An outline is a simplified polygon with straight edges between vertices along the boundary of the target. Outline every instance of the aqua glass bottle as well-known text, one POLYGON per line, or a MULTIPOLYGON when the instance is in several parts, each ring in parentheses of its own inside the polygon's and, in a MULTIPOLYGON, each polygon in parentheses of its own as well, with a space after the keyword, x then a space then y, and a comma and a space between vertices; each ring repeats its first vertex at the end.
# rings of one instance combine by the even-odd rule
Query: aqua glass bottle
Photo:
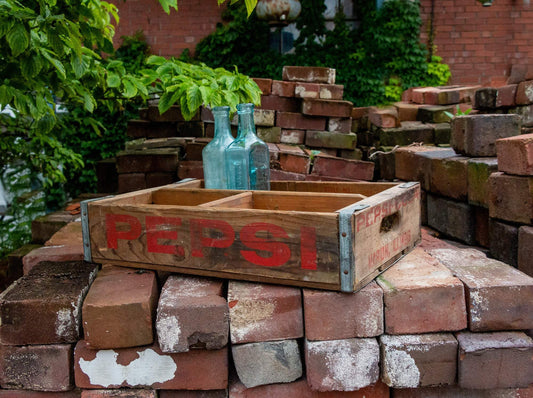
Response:
POLYGON ((225 160, 224 155, 226 147, 233 142, 234 138, 231 133, 231 128, 229 118, 230 106, 219 106, 212 109, 214 120, 214 139, 206 145, 202 151, 202 155, 204 175, 204 187, 210 189, 228 189, 228 181, 224 164, 225 160))
POLYGON ((225 159, 230 189, 270 190, 270 183, 269 150, 265 142, 258 138, 255 132, 254 115, 254 104, 237 104, 238 121, 238 137, 226 148, 225 159))

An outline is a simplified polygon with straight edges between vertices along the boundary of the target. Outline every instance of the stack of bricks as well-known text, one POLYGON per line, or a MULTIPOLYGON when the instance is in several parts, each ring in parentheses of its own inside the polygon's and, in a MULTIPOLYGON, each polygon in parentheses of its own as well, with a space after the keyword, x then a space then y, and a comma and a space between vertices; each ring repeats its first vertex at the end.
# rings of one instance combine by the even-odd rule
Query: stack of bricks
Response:
MULTIPOLYGON (((244 282, 221 280, 75 261, 63 262, 36 261, 21 278, 0 295, 0 397, 18 398, 51 396, 72 398, 137 397, 155 398, 192 397, 262 398, 267 397, 451 397, 524 397, 533 393, 533 340, 529 334, 533 328, 533 279, 503 263, 486 257, 481 251, 445 242, 423 229, 422 244, 367 286, 354 294, 244 282)), ((80 234, 71 225, 61 236, 80 234)))

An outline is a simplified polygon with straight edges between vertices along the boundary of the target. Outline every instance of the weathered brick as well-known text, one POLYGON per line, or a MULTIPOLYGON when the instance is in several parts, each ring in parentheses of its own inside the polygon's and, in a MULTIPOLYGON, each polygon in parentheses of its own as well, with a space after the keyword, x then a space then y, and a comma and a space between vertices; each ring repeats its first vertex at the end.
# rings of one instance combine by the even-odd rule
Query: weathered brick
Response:
POLYGON ((427 201, 428 225, 446 235, 459 240, 468 244, 475 244, 475 220, 472 208, 473 207, 465 203, 428 194, 427 201))
POLYGON ((124 193, 131 192, 137 190, 146 189, 146 177, 145 173, 126 173, 124 174, 118 174, 118 193, 124 193))
POLYGON ((335 84, 335 77, 336 73, 335 69, 324 67, 293 66, 283 66, 282 75, 282 79, 288 81, 294 81, 316 83, 335 84))
POLYGON ((178 179, 191 178, 203 179, 203 165, 202 161, 180 161, 178 169, 178 179))
POLYGON ((533 227, 526 226, 522 226, 519 228, 518 243, 518 269, 528 275, 533 277, 533 227))
POLYGON ((280 170, 272 169, 270 171, 270 177, 271 181, 304 181, 308 175, 302 174, 289 172, 280 170))
POLYGON ((496 172, 491 174, 489 178, 489 211, 491 217, 513 222, 525 224, 533 224, 533 177, 517 176, 508 175, 500 172, 496 172))
MULTIPOLYGON (((178 122, 176 128, 176 133, 172 136, 183 137, 204 137, 204 123, 200 121, 189 121, 187 122, 178 122)), ((154 138, 159 138, 154 136, 150 136, 154 138)))
POLYGON ((10 346, 4 345, 0 345, 0 387, 10 389, 23 389, 41 391, 67 391, 73 389, 72 380, 72 345, 54 344, 52 345, 10 346))
POLYGON ((131 347, 151 344, 154 340, 152 327, 157 301, 157 281, 154 273, 150 271, 141 273, 133 269, 109 266, 102 269, 90 288, 82 308, 82 315, 85 339, 91 348, 97 349, 131 347))
POLYGON ((171 184, 177 181, 177 177, 176 173, 166 172, 149 172, 151 173, 146 173, 145 177, 146 187, 149 188, 157 187, 165 185, 171 184))
POLYGON ((520 64, 511 64, 511 70, 510 75, 507 82, 509 84, 516 84, 521 82, 527 80, 533 79, 533 69, 530 65, 520 64))
POLYGON ((430 192, 459 200, 466 200, 468 192, 467 166, 469 158, 463 157, 448 157, 450 158, 431 159, 430 166, 430 192))
POLYGON ((374 385, 354 391, 326 391, 322 392, 312 390, 308 384, 306 378, 289 383, 271 384, 248 389, 241 383, 237 381, 230 383, 229 394, 229 398, 269 398, 273 397, 308 398, 389 398, 389 388, 383 383, 379 381, 374 385))
POLYGON ((272 95, 276 95, 282 97, 294 97, 295 95, 295 89, 296 83, 294 82, 274 80, 273 82, 272 80, 272 95))
POLYGON ((261 342, 233 345, 232 350, 233 359, 238 376, 243 385, 249 388, 267 384, 292 382, 302 376, 302 365, 297 340, 283 340, 272 342, 261 342))
POLYGON ((360 148, 356 148, 352 150, 348 150, 342 149, 340 150, 339 157, 346 159, 358 160, 362 160, 363 158, 363 153, 361 149, 360 148))
POLYGON ((28 390, 6 390, 0 389, 0 397, 3 398, 81 398, 81 390, 75 390, 60 392, 43 392, 28 390))
POLYGON ((175 148, 156 148, 140 151, 122 151, 117 154, 117 169, 118 173, 140 173, 156 171, 174 171, 177 169, 179 157, 179 150, 175 148))
POLYGON ((485 115, 481 114, 479 115, 473 115, 457 116, 453 118, 451 124, 452 128, 451 145, 457 152, 476 157, 496 156, 496 149, 495 142, 499 139, 519 135, 522 123, 519 115, 505 114, 498 115, 496 114, 485 115))
POLYGON ((517 84, 513 84, 494 88, 496 87, 486 87, 477 90, 475 94, 475 105, 476 109, 484 109, 489 110, 498 108, 516 106, 515 99, 517 88, 517 84))
POLYGON ((22 258, 23 266, 23 274, 29 273, 32 268, 43 262, 59 262, 80 261, 84 259, 83 245, 75 242, 73 244, 54 246, 43 246, 33 250, 22 258))
POLYGON ((194 390, 190 391, 186 390, 158 390, 159 398, 228 398, 228 393, 226 389, 222 390, 194 390))
POLYGON ((331 100, 313 99, 305 98, 302 103, 302 114, 310 116, 321 116, 345 118, 351 117, 353 105, 350 101, 335 100, 331 100))
POLYGON ((395 398, 529 398, 533 392, 533 387, 522 389, 518 388, 508 389, 483 389, 475 390, 467 388, 461 388, 457 386, 442 386, 440 387, 429 387, 413 389, 394 389, 393 392, 395 398))
POLYGON ((35 244, 27 244, 20 247, 7 255, 8 268, 7 271, 7 279, 6 283, 10 284, 17 279, 23 276, 23 258, 32 251, 42 246, 41 245, 35 244))
POLYGON ((314 83, 296 83, 294 90, 295 97, 304 98, 309 98, 318 99, 320 91, 320 84, 314 83))
POLYGON ((489 224, 490 220, 488 208, 477 206, 472 206, 474 214, 475 222, 475 240, 476 244, 485 248, 490 248, 490 235, 489 224))
POLYGON ((374 163, 372 162, 338 158, 327 156, 316 156, 313 167, 312 174, 315 175, 327 177, 339 177, 354 180, 361 180, 372 181, 374 170, 374 163))
POLYGON ((305 145, 309 147, 331 148, 342 149, 355 149, 357 142, 357 136, 352 133, 347 134, 327 131, 307 130, 305 140, 305 145))
POLYGON ((525 334, 520 332, 479 333, 461 332, 456 336, 459 343, 458 385, 463 388, 482 389, 527 387, 533 382, 533 363, 531 359, 533 352, 533 340, 525 334))
POLYGON ((398 111, 393 107, 378 108, 376 107, 369 107, 368 110, 368 121, 375 126, 383 128, 391 128, 400 127, 400 122, 398 116, 398 111))
POLYGON ((272 87, 273 81, 272 79, 264 78, 252 78, 254 81, 258 86, 262 92, 263 95, 267 95, 271 94, 272 87))
POLYGON ((275 111, 273 110, 261 109, 254 109, 254 124, 258 127, 273 127, 275 124, 275 111))
POLYGON ((517 267, 518 261, 517 262, 518 250, 518 226, 507 224, 491 218, 489 225, 490 241, 490 252, 492 257, 515 267, 517 267))
POLYGON ((533 279, 512 267, 499 261, 487 258, 482 252, 472 248, 446 247, 428 249, 429 253, 445 265, 462 281, 466 288, 467 308, 469 315, 469 329, 474 332, 505 330, 526 330, 533 327, 533 279))
POLYGON ((433 126, 417 122, 402 122, 400 127, 378 129, 378 138, 380 145, 387 146, 392 146, 399 145, 403 146, 411 144, 415 142, 422 142, 426 144, 430 144, 434 142, 434 130, 433 126))
POLYGON ((361 119, 367 117, 368 117, 369 112, 370 108, 368 107, 353 107, 352 110, 351 115, 352 119, 361 119))
POLYGON ((398 118, 400 122, 411 121, 416 121, 417 119, 418 110, 420 107, 420 105, 414 104, 407 102, 398 102, 393 104, 396 108, 398 113, 398 118))
POLYGON ((516 92, 516 103, 520 105, 527 105, 533 103, 533 80, 526 80, 528 81, 523 81, 519 83, 516 92))
POLYGON ((176 122, 153 122, 146 120, 129 120, 127 126, 127 136, 131 138, 159 137, 171 137, 176 135, 177 127, 176 122))
POLYGON ((438 89, 433 87, 420 87, 418 88, 412 88, 410 91, 411 101, 417 104, 421 104, 438 105, 438 89))
POLYGON ((378 151, 372 154, 372 159, 375 163, 375 179, 380 180, 394 180, 396 172, 395 171, 395 157, 394 153, 391 149, 390 151, 378 151))
POLYGON ((292 97, 290 98, 286 97, 282 97, 275 95, 261 95, 261 105, 255 109, 264 109, 273 110, 281 112, 300 112, 301 106, 301 99, 292 97))
POLYGON ((109 350, 97 350, 91 349, 86 341, 80 340, 76 346, 74 352, 74 373, 76 386, 80 388, 115 388, 126 387, 163 389, 206 390, 216 390, 228 388, 228 355, 227 348, 216 350, 193 350, 187 353, 167 354, 163 353, 157 345, 109 350))
POLYGON ((329 118, 327 124, 327 130, 331 132, 350 133, 351 131, 352 123, 352 119, 350 118, 329 118))
POLYGON ((276 116, 276 125, 284 129, 291 129, 314 130, 325 130, 327 118, 323 117, 314 117, 303 115, 299 113, 285 112, 278 112, 276 116))
POLYGON ((292 145, 282 144, 281 143, 277 145, 278 150, 281 152, 290 153, 298 155, 302 155, 306 154, 306 151, 305 151, 301 148, 295 145, 292 145))
POLYGON ((303 337, 303 319, 300 289, 290 287, 243 282, 230 281, 228 285, 228 299, 230 318, 230 328, 231 340, 232 344, 293 339, 303 337))
POLYGON ((279 143, 281 139, 281 131, 282 131, 280 127, 258 127, 257 126, 256 131, 257 136, 265 142, 275 143, 279 143))
POLYGON ((319 93, 319 98, 321 99, 336 100, 341 100, 343 99, 344 87, 343 85, 333 84, 320 84, 319 93))
POLYGON ((300 145, 304 144, 306 131, 305 130, 289 129, 281 129, 281 133, 279 142, 286 144, 291 144, 300 145))
POLYGON ((34 243, 43 244, 50 239, 51 236, 67 224, 75 220, 80 215, 72 215, 65 211, 56 211, 56 212, 41 216, 33 220, 31 225, 32 233, 32 242, 34 243))
POLYGON ((80 337, 81 323, 81 306, 88 288, 96 273, 96 265, 82 262, 68 262, 60 263, 42 262, 31 270, 29 274, 17 280, 0 295, 0 343, 12 345, 69 343, 77 341, 80 337))
POLYGON ((279 154, 279 163, 281 170, 289 172, 304 174, 309 173, 310 165, 311 164, 310 157, 306 154, 301 154, 287 153, 281 151, 279 154))
POLYGON ((467 326, 463 284, 444 266, 421 249, 417 248, 376 279, 384 292, 385 330, 387 334, 406 334, 461 330, 467 326))
POLYGON ((357 339, 330 340, 326 341, 305 341, 305 357, 307 381, 312 390, 323 391, 353 391, 367 387, 376 383, 379 377, 379 346, 375 338, 361 338, 357 339))
POLYGON ((511 108, 509 109, 509 113, 515 114, 520 116, 521 118, 523 128, 524 127, 533 127, 533 105, 526 105, 524 106, 519 106, 515 108, 511 108))
POLYGON ((434 141, 435 145, 442 145, 446 146, 450 145, 451 135, 451 128, 449 123, 438 123, 433 125, 434 131, 434 141))
POLYGON ((156 390, 140 389, 114 389, 106 390, 100 389, 102 390, 85 390, 81 392, 81 398, 157 398, 158 396, 156 390))
POLYGON ((496 148, 498 160, 498 170, 508 174, 521 175, 528 175, 533 176, 533 134, 523 134, 517 136, 496 140, 496 148))
POLYGON ((229 314, 227 302, 222 296, 222 281, 203 278, 179 276, 169 276, 162 290, 157 310, 157 316, 156 327, 159 345, 162 351, 168 353, 186 352, 192 347, 204 347, 208 349, 219 349, 227 345, 229 326, 229 314))
POLYGON ((467 168, 468 203, 484 207, 488 207, 489 186, 488 181, 491 174, 497 170, 498 166, 498 162, 497 158, 473 158, 468 161, 467 168))
POLYGON ((410 335, 396 336, 384 335, 380 337, 382 364, 382 379, 388 386, 396 388, 412 388, 428 386, 450 385, 455 384, 457 368, 457 356, 458 342, 452 334, 423 334, 421 335, 410 335))
POLYGON ((461 86, 445 86, 438 88, 437 97, 437 104, 442 105, 456 104, 460 102, 461 98, 461 86))
POLYGON ((96 176, 97 180, 97 192, 102 193, 114 193, 118 191, 118 176, 116 168, 116 158, 112 158, 104 159, 96 162, 95 167, 96 176))
POLYGON ((374 337, 383 333, 383 290, 374 282, 373 282, 357 292, 350 294, 307 289, 303 290, 305 328, 305 337, 309 340, 335 340, 360 337, 374 337))
POLYGON ((434 106, 420 107, 417 116, 417 120, 426 123, 442 123, 449 122, 450 118, 447 113, 453 113, 453 106, 436 105, 434 106))

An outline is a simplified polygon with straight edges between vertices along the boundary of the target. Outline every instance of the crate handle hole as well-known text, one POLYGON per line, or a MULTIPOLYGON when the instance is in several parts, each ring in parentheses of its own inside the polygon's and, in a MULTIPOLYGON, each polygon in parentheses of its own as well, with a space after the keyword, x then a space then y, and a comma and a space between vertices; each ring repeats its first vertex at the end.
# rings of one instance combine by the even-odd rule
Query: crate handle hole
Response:
POLYGON ((380 233, 385 233, 390 231, 396 228, 399 224, 400 219, 400 215, 399 212, 396 212, 383 218, 381 222, 380 229, 380 233))

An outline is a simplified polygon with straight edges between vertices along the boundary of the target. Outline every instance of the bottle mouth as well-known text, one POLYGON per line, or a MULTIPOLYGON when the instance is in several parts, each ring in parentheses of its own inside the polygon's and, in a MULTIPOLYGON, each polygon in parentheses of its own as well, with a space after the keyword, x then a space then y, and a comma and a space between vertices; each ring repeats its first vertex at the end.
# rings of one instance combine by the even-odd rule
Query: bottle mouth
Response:
POLYGON ((229 106, 217 106, 212 108, 212 112, 229 112, 230 108, 229 106))
POLYGON ((237 107, 237 111, 238 113, 242 113, 250 111, 253 111, 254 107, 255 106, 251 103, 246 103, 244 104, 238 104, 237 107))

